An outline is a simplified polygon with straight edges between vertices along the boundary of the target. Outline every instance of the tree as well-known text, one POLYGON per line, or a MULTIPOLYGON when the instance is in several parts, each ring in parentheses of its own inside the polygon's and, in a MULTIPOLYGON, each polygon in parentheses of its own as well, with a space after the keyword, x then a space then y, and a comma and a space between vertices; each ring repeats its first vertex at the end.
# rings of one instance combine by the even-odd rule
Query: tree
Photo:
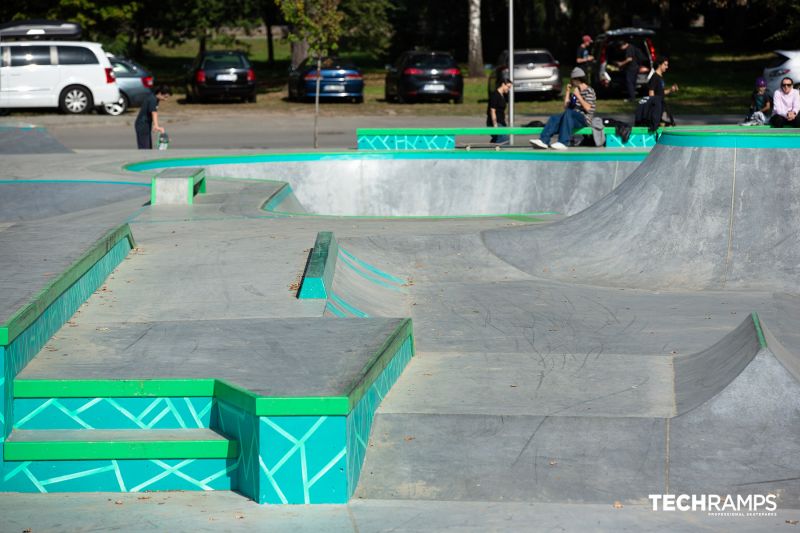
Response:
POLYGON ((338 42, 342 32, 342 23, 343 15, 339 8, 340 0, 276 0, 287 22, 292 26, 291 41, 305 41, 308 45, 310 53, 316 58, 316 81, 315 104, 314 133, 314 148, 318 148, 318 128, 321 60, 323 56, 335 51, 338 47, 338 42))
POLYGON ((395 7, 389 0, 341 0, 341 9, 343 16, 341 46, 349 51, 361 51, 374 58, 378 58, 385 54, 391 44, 392 38, 395 32, 389 18, 395 7))
POLYGON ((469 5, 468 54, 469 77, 483 77, 483 60, 481 30, 481 0, 468 0, 469 5))

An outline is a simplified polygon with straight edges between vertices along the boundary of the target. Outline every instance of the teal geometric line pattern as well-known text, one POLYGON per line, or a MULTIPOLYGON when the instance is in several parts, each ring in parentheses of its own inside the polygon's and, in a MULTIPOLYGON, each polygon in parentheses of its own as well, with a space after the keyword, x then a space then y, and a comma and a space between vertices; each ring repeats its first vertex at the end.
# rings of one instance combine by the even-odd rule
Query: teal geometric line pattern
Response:
MULTIPOLYGON (((65 291, 32 323, 3 350, 4 386, 3 404, 0 408, 5 420, 13 420, 12 382, 14 378, 44 346, 50 338, 77 310, 92 294, 126 256, 131 248, 127 238, 123 238, 106 254, 65 291)), ((12 424, 5 424, 3 435, 7 436, 10 432, 12 424)))
POLYGON ((368 443, 375 412, 386 395, 402 373, 405 367, 410 361, 413 355, 413 341, 410 335, 402 344, 387 366, 347 417, 347 441, 348 499, 353 493, 357 485, 368 447, 368 443))
POLYGON ((358 135, 357 140, 358 150, 451 150, 455 148, 455 135, 358 135))
POLYGON ((402 284, 398 285, 394 283, 386 281, 377 276, 364 271, 347 257, 340 248, 339 258, 342 264, 357 274, 364 279, 379 286, 395 291, 402 292, 402 284))
POLYGON ((255 501, 262 503, 260 494, 259 457, 259 428, 258 417, 237 408, 223 401, 216 401, 212 410, 211 426, 220 433, 239 442, 240 454, 238 461, 238 481, 237 488, 241 493, 255 501))
POLYGON ((329 299, 326 303, 324 310, 324 314, 331 315, 335 316, 339 318, 345 318, 349 316, 338 308, 337 308, 329 299))
POLYGON ((284 417, 261 417, 259 426, 261 445, 259 463, 262 480, 260 501, 264 503, 303 504, 318 503, 346 503, 349 495, 348 490, 346 450, 346 416, 288 416, 284 417))
POLYGON ((209 397, 188 397, 174 398, 160 397, 158 398, 61 398, 39 399, 18 398, 14 400, 14 428, 19 429, 171 429, 210 428, 211 412, 213 400, 209 397))
POLYGON ((345 300, 336 294, 335 292, 331 291, 331 294, 329 303, 331 303, 341 310, 353 316, 361 318, 367 318, 370 316, 361 310, 345 301, 345 300))
POLYGON ((3 491, 26 492, 91 492, 98 491, 121 492, 139 492, 143 490, 231 490, 236 487, 236 461, 228 459, 174 459, 170 460, 109 460, 77 461, 41 461, 9 462, 5 463, 6 470, 1 487, 3 491))
POLYGON ((608 134, 606 140, 606 146, 610 148, 616 148, 620 147, 629 148, 643 148, 655 146, 657 142, 658 136, 656 132, 650 132, 642 134, 631 134, 627 142, 623 143, 621 138, 615 134, 608 134))
POLYGON ((360 259, 340 246, 339 249, 340 253, 355 263, 367 270, 389 281, 399 285, 404 285, 407 281, 386 272, 360 259))

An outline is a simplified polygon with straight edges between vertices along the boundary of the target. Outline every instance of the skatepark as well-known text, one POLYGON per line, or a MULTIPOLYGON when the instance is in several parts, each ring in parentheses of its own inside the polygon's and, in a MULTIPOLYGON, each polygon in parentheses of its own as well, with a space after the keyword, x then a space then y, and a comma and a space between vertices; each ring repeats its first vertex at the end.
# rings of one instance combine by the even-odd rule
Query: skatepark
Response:
POLYGON ((41 130, 0 130, 0 146, 5 146, 0 175, 0 348, 3 364, 1 509, 9 526, 47 530, 66 518, 89 528, 76 509, 107 514, 107 523, 125 530, 147 515, 172 528, 198 520, 196 507, 218 514, 226 527, 364 531, 390 529, 753 530, 791 527, 800 517, 800 340, 798 167, 800 135, 780 131, 706 127, 665 130, 654 147, 544 152, 509 150, 279 152, 189 151, 164 153, 114 150, 70 152, 41 130), (770 496, 778 508, 762 514, 653 511, 650 495, 770 496), (179 204, 158 195, 179 181, 189 187, 179 204))

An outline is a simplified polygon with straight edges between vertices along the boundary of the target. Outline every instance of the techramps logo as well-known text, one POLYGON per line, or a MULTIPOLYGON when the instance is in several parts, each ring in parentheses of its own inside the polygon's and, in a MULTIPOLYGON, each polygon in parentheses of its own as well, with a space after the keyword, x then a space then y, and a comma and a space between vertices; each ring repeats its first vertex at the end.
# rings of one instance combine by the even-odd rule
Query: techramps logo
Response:
POLYGON ((708 494, 697 495, 693 494, 649 494, 648 499, 652 502, 652 511, 679 512, 697 511, 707 512, 708 516, 729 517, 777 517, 777 496, 773 494, 728 495, 708 494))

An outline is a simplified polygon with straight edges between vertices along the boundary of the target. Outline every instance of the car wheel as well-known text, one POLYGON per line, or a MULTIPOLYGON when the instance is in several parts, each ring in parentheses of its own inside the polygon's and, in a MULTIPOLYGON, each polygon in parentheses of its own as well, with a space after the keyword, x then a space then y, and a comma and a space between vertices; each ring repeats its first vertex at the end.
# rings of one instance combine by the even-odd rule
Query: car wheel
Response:
POLYGON ((363 95, 362 96, 358 96, 353 98, 353 103, 359 104, 363 103, 364 100, 363 95))
POLYGON ((257 96, 255 93, 247 97, 246 101, 250 103, 256 103, 257 101, 257 96))
POLYGON ((84 87, 75 85, 66 87, 61 93, 59 101, 62 112, 70 114, 81 114, 86 112, 93 107, 92 96, 89 90, 84 87))
POLYGON ((400 104, 404 104, 408 102, 408 100, 402 95, 398 93, 396 96, 396 102, 400 104))
POLYGON ((453 99, 453 102, 456 104, 463 104, 463 95, 462 95, 453 99))
POLYGON ((113 116, 118 116, 123 114, 127 110, 129 106, 129 102, 127 97, 122 93, 118 101, 110 104, 104 104, 103 109, 106 114, 113 116))

